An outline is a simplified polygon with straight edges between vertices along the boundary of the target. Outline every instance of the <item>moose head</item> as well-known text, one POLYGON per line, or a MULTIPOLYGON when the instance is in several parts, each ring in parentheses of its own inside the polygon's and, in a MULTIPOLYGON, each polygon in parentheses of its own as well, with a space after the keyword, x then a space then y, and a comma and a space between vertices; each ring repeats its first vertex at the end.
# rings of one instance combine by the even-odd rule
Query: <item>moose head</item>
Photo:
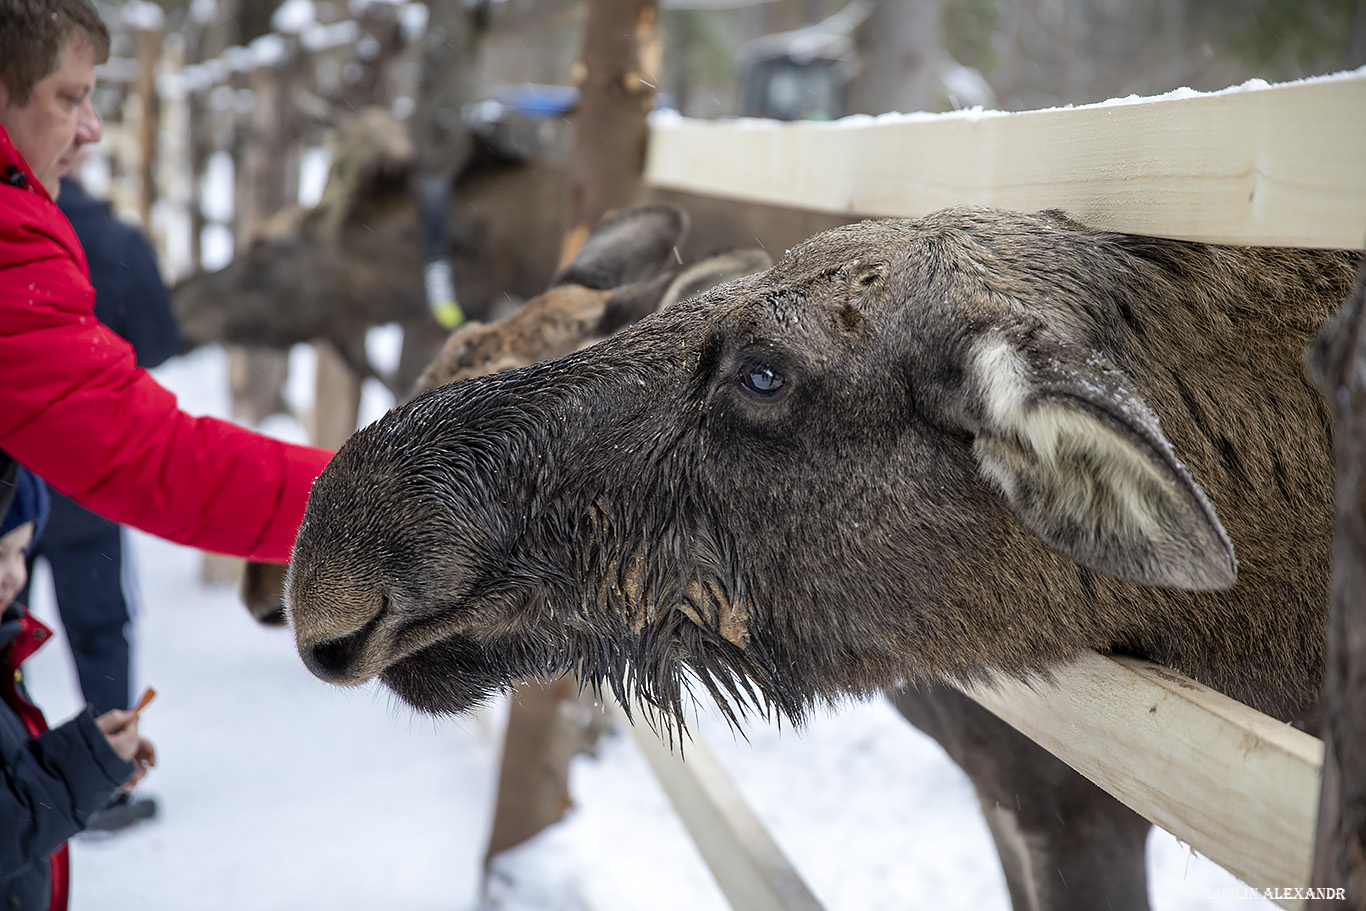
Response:
POLYGON ((676 713, 697 686, 726 705, 758 704, 797 717, 814 701, 910 681, 966 681, 994 670, 1029 675, 1088 648, 1143 653, 1270 711, 1312 700, 1319 667, 1331 496, 1326 415, 1301 371, 1303 346, 1351 284, 1347 255, 1217 247, 1091 231, 1060 214, 965 208, 914 220, 865 221, 812 237, 771 268, 670 306, 596 345, 544 363, 439 387, 396 409, 345 444, 314 487, 287 578, 287 604, 302 659, 319 678, 344 685, 377 677, 417 709, 459 713, 524 676, 568 670, 676 713))

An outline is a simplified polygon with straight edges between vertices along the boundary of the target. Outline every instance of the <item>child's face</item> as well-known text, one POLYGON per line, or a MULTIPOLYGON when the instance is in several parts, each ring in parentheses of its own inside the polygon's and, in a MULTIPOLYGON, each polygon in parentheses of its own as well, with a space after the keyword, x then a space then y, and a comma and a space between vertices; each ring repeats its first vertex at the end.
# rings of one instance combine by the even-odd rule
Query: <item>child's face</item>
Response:
POLYGON ((28 522, 19 526, 0 538, 0 608, 9 606, 23 588, 27 580, 27 570, 25 560, 25 552, 32 541, 35 524, 28 522))

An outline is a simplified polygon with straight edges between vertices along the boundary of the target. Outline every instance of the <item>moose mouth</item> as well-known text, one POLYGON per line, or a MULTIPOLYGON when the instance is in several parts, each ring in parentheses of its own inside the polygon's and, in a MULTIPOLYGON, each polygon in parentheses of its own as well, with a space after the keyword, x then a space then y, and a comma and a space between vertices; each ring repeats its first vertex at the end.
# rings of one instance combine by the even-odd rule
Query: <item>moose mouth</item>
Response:
POLYGON ((427 644, 399 657, 386 661, 380 615, 361 628, 345 636, 311 644, 299 650, 306 666, 316 677, 339 686, 358 685, 377 678, 412 708, 431 714, 459 714, 470 710, 497 693, 506 691, 514 680, 546 670, 532 661, 524 669, 511 657, 519 651, 502 643, 497 650, 459 632, 427 644))
POLYGON ((494 639, 470 635, 470 624, 461 609, 433 610, 426 616, 406 619, 386 594, 377 598, 374 613, 363 625, 348 632, 330 629, 331 637, 308 633, 295 619, 296 644, 303 663, 314 676, 338 686, 358 686, 377 678, 413 708, 434 714, 458 714, 507 689, 516 679, 546 671, 546 661, 539 661, 518 632, 508 631, 494 639))
POLYGON ((488 640, 457 631, 399 658, 376 672, 378 679, 412 709, 434 715, 459 715, 509 691, 517 681, 572 672, 582 685, 599 692, 610 690, 622 702, 638 698, 684 726, 683 710, 705 692, 734 718, 754 710, 765 715, 775 710, 796 722, 803 717, 811 694, 793 688, 772 663, 737 647, 717 632, 696 626, 679 612, 670 612, 638 633, 612 638, 517 635, 488 640))
POLYGON ((608 689, 620 699, 636 698, 682 721, 683 708, 703 693, 746 714, 748 706, 765 713, 775 708, 794 720, 801 717, 810 695, 791 686, 766 648, 741 647, 717 629, 697 623, 693 611, 662 611, 636 630, 622 624, 609 629, 573 630, 561 623, 553 630, 527 625, 491 637, 471 635, 468 620, 397 625, 390 611, 382 610, 364 626, 344 636, 300 645, 300 652, 308 668, 321 679, 341 685, 357 685, 376 678, 412 709, 434 715, 459 715, 509 690, 517 681, 572 672, 586 687, 608 689))
POLYGON ((536 672, 531 669, 513 669, 506 666, 506 659, 491 651, 486 646, 467 636, 455 635, 423 648, 386 667, 377 677, 402 700, 416 710, 436 715, 455 715, 469 711, 499 693, 507 691, 514 680, 536 672))

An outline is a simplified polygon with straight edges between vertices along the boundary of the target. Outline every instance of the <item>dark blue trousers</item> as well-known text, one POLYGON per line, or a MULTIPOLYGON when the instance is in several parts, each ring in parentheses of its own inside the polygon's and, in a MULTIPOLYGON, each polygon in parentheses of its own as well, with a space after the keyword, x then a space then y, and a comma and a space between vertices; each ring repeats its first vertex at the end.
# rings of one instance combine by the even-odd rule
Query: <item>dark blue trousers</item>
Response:
MULTIPOLYGON (((30 572, 35 559, 45 559, 50 565, 61 623, 68 639, 82 694, 97 715, 114 708, 130 707, 130 656, 131 616, 121 527, 117 524, 91 512, 50 488, 51 516, 29 559, 30 572)), ((30 603, 26 591, 19 596, 22 603, 30 603)))

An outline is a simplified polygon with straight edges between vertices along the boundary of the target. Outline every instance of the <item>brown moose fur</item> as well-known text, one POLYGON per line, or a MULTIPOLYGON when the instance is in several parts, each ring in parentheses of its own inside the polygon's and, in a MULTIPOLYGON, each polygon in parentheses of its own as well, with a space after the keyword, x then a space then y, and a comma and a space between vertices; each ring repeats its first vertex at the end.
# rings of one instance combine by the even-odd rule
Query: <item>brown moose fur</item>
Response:
POLYGON ((565 354, 592 339, 610 334, 611 328, 603 325, 614 295, 633 302, 640 296, 621 293, 641 281, 656 285, 642 311, 622 316, 620 324, 628 323, 652 310, 673 276, 660 269, 672 260, 679 241, 688 228, 685 212, 673 206, 657 205, 625 210, 603 220, 584 244, 588 249, 554 278, 551 290, 530 300, 519 311, 490 325, 475 323, 456 330, 418 380, 414 395, 454 380, 514 368, 565 354), (595 269, 575 268, 581 262, 594 262, 595 269))
MULTIPOLYGON (((422 282, 422 235, 410 185, 413 153, 404 124, 382 109, 365 109, 341 126, 323 200, 314 208, 290 207, 278 213, 224 270, 197 273, 177 283, 171 294, 186 346, 227 343, 280 349, 318 339, 331 340, 346 357, 364 358, 360 341, 366 328, 393 322, 436 325, 427 313, 422 282)), ((560 227, 543 214, 560 208, 566 182, 561 168, 506 159, 482 145, 455 183, 449 218, 457 296, 470 318, 484 318, 513 297, 517 303, 542 291, 556 268, 560 227)))

